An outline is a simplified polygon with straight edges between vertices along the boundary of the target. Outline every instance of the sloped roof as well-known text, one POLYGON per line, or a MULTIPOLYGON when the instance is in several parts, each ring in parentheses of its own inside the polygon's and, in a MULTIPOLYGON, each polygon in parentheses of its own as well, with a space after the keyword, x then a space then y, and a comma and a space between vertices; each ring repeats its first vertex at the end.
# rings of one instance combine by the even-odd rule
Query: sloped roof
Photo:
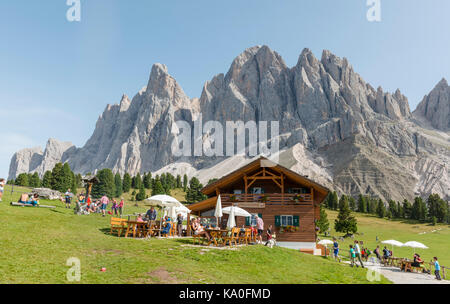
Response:
POLYGON ((255 169, 261 167, 269 167, 284 174, 288 177, 295 181, 305 185, 313 188, 326 196, 329 191, 329 189, 313 181, 308 178, 297 173, 289 169, 271 161, 265 157, 261 157, 246 165, 228 174, 214 182, 206 186, 202 190, 202 192, 207 195, 214 193, 216 188, 221 188, 221 186, 226 185, 238 179, 243 177, 246 173, 250 172, 255 169))

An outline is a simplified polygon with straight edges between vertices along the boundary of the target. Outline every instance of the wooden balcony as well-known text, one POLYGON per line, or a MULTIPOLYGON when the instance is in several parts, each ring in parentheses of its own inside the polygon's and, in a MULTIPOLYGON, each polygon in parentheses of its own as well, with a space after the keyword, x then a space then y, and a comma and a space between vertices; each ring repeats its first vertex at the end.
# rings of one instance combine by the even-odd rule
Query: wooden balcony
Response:
POLYGON ((221 194, 221 199, 223 203, 264 203, 267 205, 313 205, 313 194, 280 194, 276 193, 254 194, 221 194))

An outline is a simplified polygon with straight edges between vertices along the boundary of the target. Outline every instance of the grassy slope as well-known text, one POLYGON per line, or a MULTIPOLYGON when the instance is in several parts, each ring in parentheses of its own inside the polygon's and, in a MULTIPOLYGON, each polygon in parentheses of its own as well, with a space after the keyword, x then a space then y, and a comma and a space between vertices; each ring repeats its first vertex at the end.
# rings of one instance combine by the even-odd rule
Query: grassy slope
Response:
MULTIPOLYGON (((4 200, 0 205, 0 220, 1 224, 0 242, 3 254, 0 260, 0 283, 66 283, 66 272, 70 268, 64 264, 69 257, 76 257, 81 260, 82 278, 81 283, 269 283, 367 283, 365 270, 355 269, 321 258, 299 253, 293 250, 278 248, 271 249, 260 246, 249 246, 236 251, 224 250, 216 250, 202 251, 201 247, 182 246, 192 243, 190 239, 145 240, 117 238, 108 234, 109 218, 103 218, 97 214, 86 216, 75 216, 72 210, 65 209, 60 202, 41 202, 41 204, 56 205, 56 209, 9 207, 9 201, 18 199, 19 194, 11 195, 7 186, 4 200), (107 272, 99 272, 101 267, 107 267, 107 272)), ((126 214, 146 210, 142 207, 134 207, 132 203, 128 203, 126 214)), ((382 283, 388 283, 383 278, 382 283)))
MULTIPOLYGON (((441 265, 450 266, 450 226, 446 225, 442 225, 432 226, 428 224, 419 223, 414 221, 398 220, 393 221, 381 219, 371 215, 355 213, 358 221, 358 232, 364 235, 357 235, 355 239, 364 241, 364 246, 368 247, 372 252, 378 243, 382 249, 384 245, 376 242, 376 236, 379 236, 380 241, 394 239, 404 243, 408 241, 417 241, 426 245, 430 248, 426 250, 420 249, 416 250, 426 262, 430 261, 433 256, 438 256, 441 265), (428 232, 425 234, 418 234, 423 232, 428 232)), ((401 247, 394 247, 394 255, 398 257, 405 257, 412 258, 413 252, 413 248, 401 247)), ((337 216, 338 212, 327 210, 328 218, 330 222, 330 226, 333 230, 334 224, 334 220, 337 216)), ((348 246, 352 240, 350 239, 340 244, 340 247, 345 250, 346 255, 348 246)), ((331 235, 341 235, 332 230, 331 235)), ((389 245, 388 249, 393 249, 389 245)))

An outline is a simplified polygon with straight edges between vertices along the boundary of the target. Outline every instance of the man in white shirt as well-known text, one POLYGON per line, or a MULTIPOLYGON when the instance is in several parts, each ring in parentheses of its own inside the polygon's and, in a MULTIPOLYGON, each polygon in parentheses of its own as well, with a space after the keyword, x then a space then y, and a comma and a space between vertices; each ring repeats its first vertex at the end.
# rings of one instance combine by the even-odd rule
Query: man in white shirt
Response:
POLYGON ((360 248, 359 243, 356 239, 354 242, 354 245, 355 243, 354 248, 356 256, 356 257, 359 261, 361 265, 362 268, 364 268, 364 267, 361 257, 361 252, 360 248))

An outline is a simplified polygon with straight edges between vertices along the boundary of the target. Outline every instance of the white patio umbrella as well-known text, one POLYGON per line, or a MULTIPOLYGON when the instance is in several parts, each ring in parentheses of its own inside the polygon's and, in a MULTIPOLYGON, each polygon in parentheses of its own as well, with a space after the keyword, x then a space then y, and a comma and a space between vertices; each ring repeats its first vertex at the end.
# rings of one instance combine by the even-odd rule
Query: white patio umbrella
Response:
POLYGON ((391 245, 393 246, 402 247, 404 244, 398 241, 394 240, 385 240, 387 241, 383 241, 380 243, 385 244, 391 245))
POLYGON ((383 244, 391 245, 392 249, 393 252, 393 246, 402 247, 404 244, 398 241, 394 240, 388 240, 380 242, 383 244))
POLYGON ((235 215, 235 208, 237 207, 232 207, 230 210, 229 216, 227 224, 227 228, 230 229, 234 228, 236 226, 235 215))
POLYGON ((219 218, 222 218, 223 216, 221 200, 221 198, 220 193, 217 199, 215 210, 214 216, 215 216, 217 220, 217 224, 219 228, 220 227, 219 222, 219 218))
MULTIPOLYGON (((327 245, 335 244, 334 243, 334 242, 330 240, 326 239, 322 240, 317 243, 320 245, 324 245, 326 248, 327 249, 327 245)), ((325 256, 327 256, 327 251, 326 249, 325 252, 325 256)))
POLYGON ((414 249, 414 253, 415 253, 415 249, 419 248, 420 249, 427 249, 429 248, 425 245, 419 242, 414 241, 410 241, 405 243, 404 242, 403 247, 410 247, 414 249))
MULTIPOLYGON (((184 207, 184 205, 182 204, 176 199, 170 196, 166 195, 156 195, 151 197, 146 199, 146 200, 150 202, 150 205, 157 206, 162 207, 160 208, 179 207, 184 207)), ((160 229, 162 224, 162 220, 160 220, 160 229)))
POLYGON ((231 214, 232 211, 234 211, 235 216, 250 217, 251 217, 251 214, 245 210, 239 207, 233 206, 229 207, 226 207, 222 209, 222 212, 225 214, 231 214))
POLYGON ((175 206, 175 207, 179 206, 183 206, 178 200, 170 196, 166 195, 156 195, 151 197, 146 199, 146 200, 150 202, 150 205, 158 206, 163 207, 168 207, 175 206))

